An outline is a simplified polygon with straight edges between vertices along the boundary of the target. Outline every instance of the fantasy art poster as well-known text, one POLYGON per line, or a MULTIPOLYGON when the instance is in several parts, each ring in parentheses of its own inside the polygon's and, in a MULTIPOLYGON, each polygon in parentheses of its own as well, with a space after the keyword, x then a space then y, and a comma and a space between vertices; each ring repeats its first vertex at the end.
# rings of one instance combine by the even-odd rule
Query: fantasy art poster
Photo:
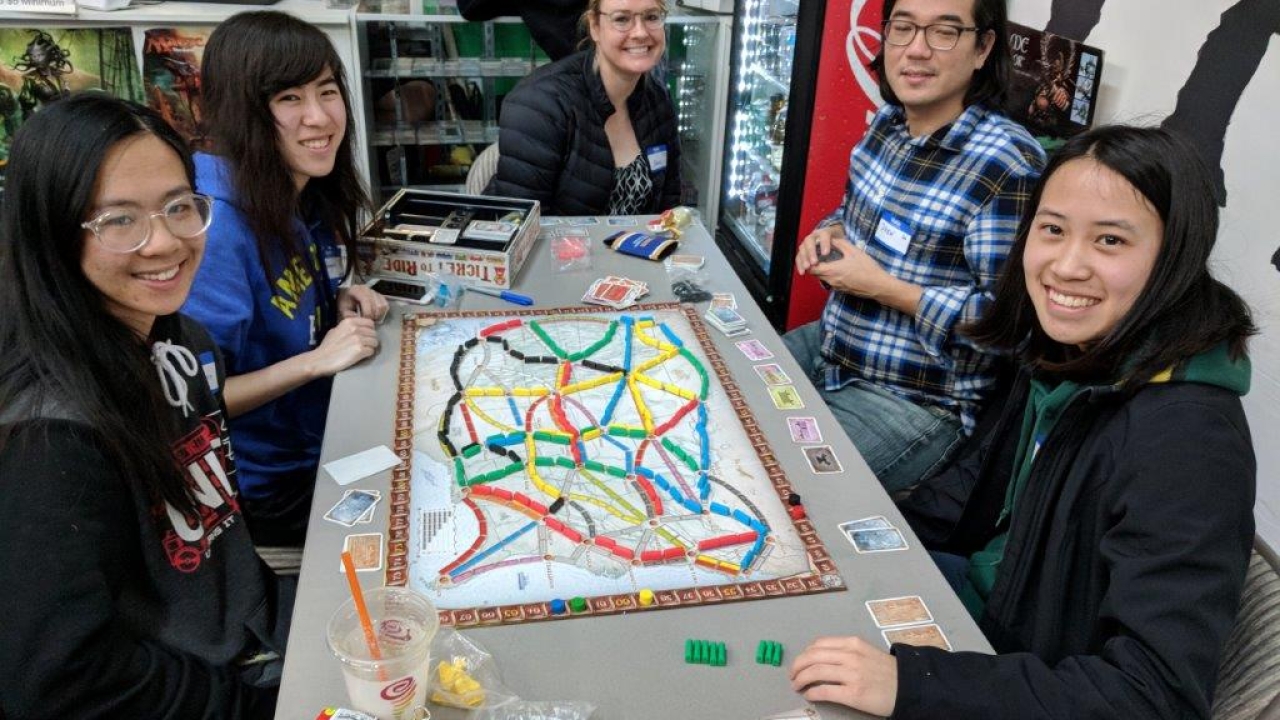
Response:
POLYGON ((1062 36, 1009 22, 1009 43, 1013 68, 1010 91, 1010 114, 1028 128, 1034 135, 1055 139, 1065 139, 1091 127, 1098 94, 1103 55, 1102 51, 1062 36))
POLYGON ((22 123, 46 104, 76 91, 93 89, 140 102, 143 96, 140 72, 136 62, 130 28, 0 28, 0 174, 7 165, 11 140, 22 123))
POLYGON ((203 53, 211 28, 154 28, 146 31, 143 48, 143 77, 148 105, 159 112, 196 150, 203 147, 204 139, 200 129, 201 120, 200 97, 200 76, 203 53))

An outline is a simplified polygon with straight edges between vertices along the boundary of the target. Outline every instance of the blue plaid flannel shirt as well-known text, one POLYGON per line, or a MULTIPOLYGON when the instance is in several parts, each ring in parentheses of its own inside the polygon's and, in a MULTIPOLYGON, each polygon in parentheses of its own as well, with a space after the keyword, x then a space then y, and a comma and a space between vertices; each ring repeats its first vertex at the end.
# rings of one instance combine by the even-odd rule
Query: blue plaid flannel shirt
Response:
POLYGON ((923 287, 923 295, 913 316, 864 298, 833 291, 821 318, 823 358, 830 364, 825 381, 827 390, 836 390, 860 378, 921 405, 940 406, 959 415, 967 433, 972 431, 979 403, 994 381, 993 357, 954 332, 956 326, 977 319, 991 301, 994 282, 1012 246, 1019 221, 1046 158, 1036 141, 1020 125, 982 106, 970 105, 953 123, 927 136, 912 138, 908 133, 902 108, 887 104, 878 111, 864 137, 851 152, 848 183, 840 208, 819 225, 842 224, 846 237, 894 276, 923 287), (910 244, 902 255, 875 238, 878 223, 888 214, 910 229, 910 244))

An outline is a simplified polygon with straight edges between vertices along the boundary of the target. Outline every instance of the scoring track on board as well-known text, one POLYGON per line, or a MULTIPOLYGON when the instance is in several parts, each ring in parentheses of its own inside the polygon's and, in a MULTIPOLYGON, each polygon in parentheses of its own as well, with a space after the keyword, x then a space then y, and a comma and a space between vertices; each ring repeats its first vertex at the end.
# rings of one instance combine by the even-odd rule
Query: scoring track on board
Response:
POLYGON ((638 609, 641 590, 651 590, 658 607, 837 589, 844 585, 807 519, 794 520, 785 512, 789 484, 694 311, 679 305, 648 305, 624 314, 587 309, 408 316, 404 323, 396 425, 398 454, 412 461, 394 472, 387 583, 412 585, 434 599, 445 622, 458 625, 525 621, 552 617, 552 600, 583 597, 589 614, 638 609))

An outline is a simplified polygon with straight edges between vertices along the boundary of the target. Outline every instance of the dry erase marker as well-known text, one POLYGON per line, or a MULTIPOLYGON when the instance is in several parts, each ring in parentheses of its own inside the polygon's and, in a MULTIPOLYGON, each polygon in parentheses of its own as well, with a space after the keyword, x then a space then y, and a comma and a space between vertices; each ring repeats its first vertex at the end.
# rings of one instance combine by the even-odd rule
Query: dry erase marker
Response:
POLYGON ((495 297, 518 305, 527 306, 533 305, 534 300, 527 296, 504 290, 492 288, 476 286, 468 286, 468 290, 495 297))

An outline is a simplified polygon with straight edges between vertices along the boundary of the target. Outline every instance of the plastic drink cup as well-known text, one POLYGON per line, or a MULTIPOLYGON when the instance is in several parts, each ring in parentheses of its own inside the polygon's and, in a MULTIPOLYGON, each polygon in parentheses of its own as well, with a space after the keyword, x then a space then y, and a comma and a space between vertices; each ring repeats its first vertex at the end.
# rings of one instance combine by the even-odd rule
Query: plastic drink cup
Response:
POLYGON ((381 720, 412 720, 425 704, 429 682, 430 646, 438 628, 437 610, 427 597, 411 589, 399 587, 385 587, 365 591, 364 596, 381 655, 376 661, 372 656, 354 603, 350 598, 334 612, 327 626, 328 645, 341 664, 352 708, 377 716, 381 720))

